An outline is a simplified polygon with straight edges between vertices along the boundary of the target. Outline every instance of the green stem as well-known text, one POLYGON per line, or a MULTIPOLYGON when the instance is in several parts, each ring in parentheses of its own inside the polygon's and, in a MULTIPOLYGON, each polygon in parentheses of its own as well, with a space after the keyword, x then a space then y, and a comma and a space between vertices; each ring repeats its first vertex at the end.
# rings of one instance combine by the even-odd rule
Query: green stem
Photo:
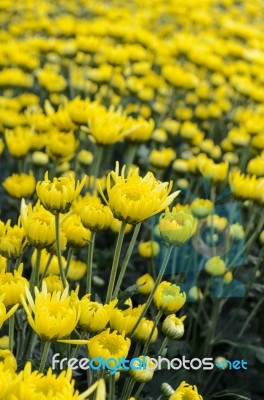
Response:
POLYGON ((166 347, 169 341, 169 338, 167 337, 165 337, 160 348, 158 352, 159 355, 162 355, 162 353, 166 347))
POLYGON ((143 349, 143 355, 146 355, 150 344, 151 342, 152 337, 154 333, 155 329, 157 326, 159 322, 161 317, 162 317, 162 311, 158 311, 158 312, 155 318, 154 317, 154 321, 152 329, 148 339, 143 349))
MULTIPOLYGON (((128 387, 126 393, 124 397, 124 400, 129 400, 130 396, 136 381, 132 378, 130 378, 129 381, 128 387)), ((123 400, 123 397, 122 398, 123 400)))
POLYGON ((127 174, 134 160, 136 153, 138 145, 134 143, 130 143, 128 147, 125 159, 126 169, 126 174, 127 174))
POLYGON ((41 249, 38 248, 37 251, 36 257, 36 261, 33 269, 31 274, 30 283, 30 291, 33 296, 33 294, 35 285, 36 286, 38 286, 39 272, 41 256, 41 249))
MULTIPOLYGON (((235 313, 230 317, 228 321, 215 339, 215 341, 217 341, 229 327, 236 318, 237 320, 237 316, 239 312, 243 306, 247 298, 246 294, 248 293, 252 286, 255 280, 256 276, 256 272, 258 271, 263 258, 264 252, 264 248, 262 248, 259 257, 258 261, 253 271, 252 277, 246 286, 246 291, 245 295, 240 302, 240 303, 237 308, 235 313)), ((223 305, 227 302, 229 298, 226 298, 223 303, 223 305)))
POLYGON ((207 332, 206 338, 204 344, 204 353, 203 351, 204 357, 207 355, 209 356, 211 353, 211 343, 213 336, 215 332, 216 325, 218 320, 219 313, 220 301, 222 299, 216 298, 214 301, 211 318, 210 319, 210 323, 207 332))
POLYGON ((94 248, 95 238, 95 232, 91 232, 91 236, 88 248, 87 262, 86 279, 86 293, 90 294, 91 293, 92 279, 92 275, 93 257, 94 248))
POLYGON ((70 246, 68 250, 67 259, 65 270, 65 275, 67 278, 67 275, 70 265, 74 251, 74 249, 70 246))
POLYGON ((145 382, 142 382, 136 392, 134 396, 135 399, 137 399, 143 389, 145 385, 145 382))
POLYGON ((44 348, 42 354, 39 370, 41 372, 43 372, 45 368, 46 363, 49 351, 51 344, 51 342, 49 341, 45 341, 44 348))
POLYGON ((63 287, 66 288, 67 284, 67 282, 64 271, 63 267, 61 254, 60 239, 60 224, 59 217, 60 219, 59 213, 55 215, 55 226, 56 244, 56 249, 59 267, 61 279, 62 279, 63 287))
POLYGON ((141 223, 138 223, 135 227, 132 238, 129 245, 128 249, 121 267, 120 271, 115 288, 113 294, 113 298, 117 297, 119 290, 121 286, 126 269, 131 256, 132 252, 134 248, 135 244, 141 225, 141 223))
POLYGON ((109 400, 114 400, 115 398, 115 374, 111 375, 109 375, 109 400))
POLYGON ((161 281, 167 266, 173 247, 173 245, 171 245, 167 248, 163 262, 161 268, 158 275, 154 286, 149 296, 145 306, 138 319, 130 334, 131 338, 132 337, 140 323, 142 319, 146 314, 146 313, 150 306, 157 288, 159 285, 161 281))
POLYGON ((126 222, 122 221, 116 245, 113 262, 110 277, 107 293, 106 299, 106 303, 108 303, 111 301, 116 277, 119 260, 123 241, 125 232, 126 224, 126 222))
POLYGON ((14 334, 15 318, 15 314, 13 314, 9 319, 9 349, 12 353, 13 352, 14 342, 14 334))
POLYGON ((238 338, 241 338, 243 335, 249 324, 256 314, 264 301, 264 296, 261 298, 260 298, 258 302, 254 308, 249 315, 244 324, 238 336, 238 338))
POLYGON ((97 145, 96 148, 94 160, 93 169, 93 174, 95 178, 98 178, 100 174, 100 169, 102 161, 103 153, 103 146, 97 145))

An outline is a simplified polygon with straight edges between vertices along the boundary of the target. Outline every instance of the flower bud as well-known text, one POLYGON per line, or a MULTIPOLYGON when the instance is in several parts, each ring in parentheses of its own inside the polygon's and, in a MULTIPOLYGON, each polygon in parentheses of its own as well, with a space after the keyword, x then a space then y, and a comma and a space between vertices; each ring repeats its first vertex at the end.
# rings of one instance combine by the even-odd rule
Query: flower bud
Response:
POLYGON ((225 273, 223 279, 225 284, 228 284, 232 282, 233 278, 233 276, 232 272, 229 271, 225 273))
POLYGON ((189 240, 195 231, 196 227, 196 220, 193 216, 191 212, 183 210, 168 212, 163 213, 160 218, 159 222, 160 232, 161 237, 168 243, 171 245, 179 246, 189 240))
POLYGON ((135 360, 133 364, 133 365, 138 368, 134 369, 130 369, 130 374, 136 382, 146 382, 150 381, 153 377, 155 368, 155 363, 152 362, 149 358, 150 357, 144 356, 144 357, 146 364, 146 369, 142 368, 141 368, 143 364, 143 356, 138 357, 139 360, 135 360))
POLYGON ((186 318, 186 316, 180 317, 182 318, 177 318, 176 315, 172 314, 173 315, 168 315, 165 319, 162 324, 162 331, 165 336, 171 339, 177 340, 181 339, 184 334, 184 326, 183 322, 186 318))
POLYGON ((205 270, 210 274, 214 276, 219 276, 223 275, 226 269, 226 267, 225 262, 218 256, 216 256, 211 258, 206 262, 205 266, 205 270))
POLYGON ((194 216, 200 219, 200 218, 204 218, 211 214, 213 210, 213 204, 210 200, 206 199, 195 199, 191 204, 191 210, 194 216))
POLYGON ((148 272, 137 279, 136 284, 137 286, 138 284, 138 290, 141 294, 148 295, 152 290, 154 286, 154 279, 148 272))
POLYGON ((145 258, 151 258, 157 256, 158 252, 159 254, 160 248, 159 243, 155 241, 148 241, 146 242, 140 242, 138 246, 138 250, 140 255, 145 258))
POLYGON ((169 282, 163 281, 158 286, 156 291, 154 295, 154 303, 157 308, 162 311, 166 314, 174 313, 178 311, 178 310, 182 308, 186 301, 186 296, 185 292, 181 293, 180 291, 180 287, 176 285, 169 282))

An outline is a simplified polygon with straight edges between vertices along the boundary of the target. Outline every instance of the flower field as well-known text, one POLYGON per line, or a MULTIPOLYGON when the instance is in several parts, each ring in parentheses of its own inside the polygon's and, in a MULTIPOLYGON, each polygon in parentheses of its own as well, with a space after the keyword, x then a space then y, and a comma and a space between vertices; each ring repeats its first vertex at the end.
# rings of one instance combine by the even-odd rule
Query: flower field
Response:
POLYGON ((264 241, 264 6, 263 0, 126 0, 99 1, 71 0, 1 0, 0 5, 0 384, 0 400, 264 400, 263 370, 264 366, 264 283, 263 279, 264 241))

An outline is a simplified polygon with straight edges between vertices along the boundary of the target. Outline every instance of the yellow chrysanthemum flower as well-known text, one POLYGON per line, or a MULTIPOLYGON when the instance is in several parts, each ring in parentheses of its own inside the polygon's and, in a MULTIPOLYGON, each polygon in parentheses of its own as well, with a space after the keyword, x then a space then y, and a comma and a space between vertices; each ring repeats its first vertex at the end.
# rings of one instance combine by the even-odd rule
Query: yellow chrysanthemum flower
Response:
POLYGON ((116 170, 110 173, 107 178, 107 186, 108 202, 102 193, 105 200, 111 209, 116 219, 132 224, 136 224, 165 209, 176 197, 179 193, 179 191, 173 193, 169 195, 172 187, 172 182, 168 183, 169 182, 162 183, 155 178, 153 174, 149 172, 142 178, 139 174, 138 168, 133 168, 129 170, 127 177, 125 177, 125 166, 122 170, 119 176, 119 165, 117 162, 116 170), (111 179, 114 179, 114 185, 111 184, 111 179))
POLYGON ((184 380, 175 391, 169 398, 169 400, 203 400, 203 397, 200 395, 199 394, 196 386, 192 386, 187 383, 184 380))
POLYGON ((0 254, 4 257, 8 259, 16 259, 20 257, 25 247, 26 243, 26 239, 25 232, 24 228, 20 226, 20 222, 16 225, 12 227, 10 225, 11 220, 8 220, 6 224, 2 233, 2 237, 0 237, 0 254))
POLYGON ((33 246, 40 249, 49 248, 53 246, 55 242, 55 225, 54 216, 48 211, 42 207, 33 207, 30 203, 27 207, 22 200, 21 211, 22 223, 25 230, 26 235, 29 245, 33 246))
POLYGON ((130 369, 129 373, 135 381, 140 382, 146 382, 150 381, 153 377, 155 369, 155 364, 151 361, 149 357, 144 356, 145 357, 145 361, 148 367, 146 369, 142 368, 140 368, 143 360, 143 356, 140 356, 138 358, 133 365, 139 368, 134 369, 130 369))
POLYGON ((80 216, 76 214, 71 214, 64 219, 62 220, 61 227, 65 234, 69 245, 76 248, 81 247, 87 246, 91 236, 91 232, 82 225, 80 216))
POLYGON ((81 213, 81 220, 83 225, 87 228, 94 232, 100 231, 109 228, 110 225, 113 219, 113 215, 110 208, 107 206, 100 204, 87 204, 83 209, 81 213))
MULTIPOLYGON (((75 390, 74 381, 72 378, 72 370, 67 368, 67 371, 63 371, 58 375, 53 374, 50 367, 46 374, 36 371, 32 371, 32 367, 30 362, 28 362, 18 376, 14 375, 15 378, 13 383, 12 392, 12 399, 19 400, 25 399, 30 400, 44 399, 49 400, 58 400, 62 399, 67 400, 84 400, 96 390, 96 400, 105 400, 106 394, 104 381, 102 378, 81 394, 75 390), (22 393, 23 397, 20 397, 22 393)), ((1 377, 1 370, 0 375, 1 377)))
POLYGON ((86 263, 83 262, 79 260, 73 259, 70 263, 69 268, 67 272, 67 279, 71 280, 72 281, 77 281, 82 279, 86 273, 87 267, 86 263))
POLYGON ((16 359, 13 354, 10 350, 4 349, 6 350, 0 350, 0 364, 3 364, 5 370, 6 369, 16 371, 17 367, 17 364, 16 359))
POLYGON ((7 178, 5 180, 2 184, 3 186, 10 196, 21 199, 22 198, 30 196, 34 193, 36 184, 36 181, 32 173, 28 174, 22 173, 20 174, 13 174, 7 178))
POLYGON ((166 314, 171 314, 176 312, 183 307, 186 301, 186 296, 185 292, 181 293, 180 291, 180 287, 176 285, 169 282, 164 281, 159 284, 154 295, 154 303, 158 309, 162 311, 166 314))
POLYGON ((159 226, 160 236, 168 243, 175 246, 180 246, 192 237, 195 231, 197 226, 197 222, 190 211, 183 209, 178 211, 173 211, 171 212, 167 211, 161 215, 159 222, 159 226))
MULTIPOLYGON (((126 358, 128 354, 130 347, 131 342, 129 338, 125 338, 123 334, 119 334, 115 331, 110 333, 110 329, 108 329, 91 338, 88 343, 88 351, 91 358, 96 358, 101 356, 106 359, 113 358, 117 360, 122 357, 126 358)), ((112 366, 110 361, 108 365, 112 366)))
POLYGON ((69 289, 67 286, 63 292, 58 292, 48 293, 46 284, 43 283, 41 292, 35 286, 35 299, 34 301, 29 290, 26 287, 26 298, 22 296, 22 303, 27 315, 28 321, 33 330, 44 340, 52 341, 53 340, 62 339, 68 336, 76 327, 79 317, 79 311, 77 295, 74 291, 69 295, 69 289))
POLYGON ((25 287, 30 285, 29 284, 26 278, 22 277, 23 268, 23 264, 20 264, 19 268, 12 273, 10 272, 5 272, 3 269, 0 273, 0 295, 5 294, 3 301, 6 307, 16 305, 14 304, 21 303, 21 295, 25 295, 25 287))
POLYGON ((154 257, 159 253, 160 249, 159 243, 155 241, 149 241, 145 242, 140 242, 138 246, 138 251, 141 256, 145 258, 149 258, 154 257))
POLYGON ((19 304, 14 305, 7 313, 6 308, 4 302, 5 294, 1 295, 0 296, 0 329, 1 329, 5 321, 11 317, 15 312, 17 309, 19 305, 19 304))
POLYGON ((143 294, 145 295, 150 294, 150 293, 154 286, 155 282, 152 276, 148 273, 146 273, 138 278, 136 281, 136 285, 138 285, 138 291, 143 294))
POLYGON ((86 295, 81 299, 79 303, 80 307, 80 316, 78 324, 81 328, 83 330, 91 332, 99 332, 103 330, 107 325, 109 321, 111 312, 113 305, 109 304, 104 305, 97 302, 93 302, 89 300, 90 295, 86 295))
POLYGON ((81 182, 77 181, 77 185, 71 174, 67 177, 54 178, 52 182, 48 178, 48 172, 45 173, 44 181, 39 181, 36 187, 36 191, 40 201, 44 208, 51 212, 53 214, 64 213, 68 212, 73 202, 80 193, 84 185, 86 180, 86 175, 81 182))

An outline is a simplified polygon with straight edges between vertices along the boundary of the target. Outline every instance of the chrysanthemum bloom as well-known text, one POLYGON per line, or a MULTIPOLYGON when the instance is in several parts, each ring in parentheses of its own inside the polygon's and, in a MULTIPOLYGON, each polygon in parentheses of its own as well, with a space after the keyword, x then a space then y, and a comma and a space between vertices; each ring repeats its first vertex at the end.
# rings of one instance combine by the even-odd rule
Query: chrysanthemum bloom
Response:
POLYGON ((86 177, 83 178, 81 182, 77 181, 77 185, 72 175, 66 177, 54 178, 51 182, 48 178, 48 171, 45 174, 45 180, 37 182, 36 190, 37 194, 42 205, 49 211, 53 214, 63 213, 67 213, 71 207, 72 203, 80 193, 86 181, 86 177))
POLYGON ((153 333, 152 332, 154 326, 154 322, 143 317, 138 326, 133 334, 133 338, 134 338, 139 341, 144 343, 148 342, 149 339, 151 335, 151 338, 150 343, 154 343, 157 339, 158 334, 158 330, 156 326, 153 333))
POLYGON ((197 198, 192 202, 190 207, 193 214, 196 218, 204 218, 211 214, 213 210, 213 203, 208 199, 199 199, 197 198))
POLYGON ((160 150, 154 149, 152 150, 149 156, 149 161, 154 167, 159 168, 167 168, 175 158, 176 156, 176 152, 171 148, 164 148, 160 150))
POLYGON ((109 228, 110 225, 113 219, 113 215, 110 208, 107 206, 100 204, 87 204, 83 209, 81 213, 81 220, 83 225, 87 228, 94 232, 100 231, 109 228))
POLYGON ((17 309, 19 305, 19 304, 14 305, 7 313, 6 308, 4 302, 5 294, 4 294, 0 296, 0 329, 1 329, 5 321, 11 317, 15 312, 17 309))
POLYGON ((126 137, 126 141, 131 142, 138 143, 147 141, 151 136, 152 133, 154 129, 155 124, 153 118, 148 121, 142 118, 143 117, 139 117, 136 119, 131 118, 133 117, 129 117, 126 122, 127 126, 127 128, 131 130, 131 133, 126 137))
POLYGON ((0 239, 0 254, 4 257, 8 259, 16 259, 20 257, 25 247, 26 243, 26 239, 25 232, 24 228, 20 226, 20 221, 19 224, 12 227, 10 225, 10 219, 6 224, 4 230, 2 233, 3 236, 0 239))
POLYGON ((179 318, 174 314, 171 314, 166 317, 162 324, 162 331, 165 336, 169 338, 174 340, 178 340, 181 339, 184 334, 184 326, 183 322, 186 318, 186 316, 179 318))
POLYGON ((13 385, 13 389, 12 392, 16 400, 21 399, 34 400, 38 397, 40 399, 47 399, 58 400, 62 399, 69 400, 84 400, 97 389, 97 396, 101 395, 101 397, 96 397, 96 399, 105 400, 105 388, 103 379, 98 381, 87 390, 81 394, 75 390, 74 384, 74 380, 72 380, 72 370, 62 371, 59 375, 53 374, 51 368, 44 374, 38 371, 32 371, 32 367, 29 361, 25 366, 23 370, 19 373, 17 381, 18 381, 17 385, 13 385), (20 394, 24 394, 23 398, 20 394))
POLYGON ((2 270, 0 273, 0 295, 5 294, 3 302, 6 307, 16 305, 14 304, 21 303, 21 295, 25 295, 25 287, 30 285, 29 284, 26 278, 22 277, 23 268, 23 264, 20 264, 17 271, 15 269, 13 273, 2 270))
POLYGON ((22 174, 13 174, 7 178, 5 180, 2 184, 3 186, 10 196, 17 198, 24 198, 30 196, 34 193, 35 189, 36 183, 35 179, 32 173, 30 174, 20 173, 22 174))
POLYGON ((43 207, 37 208, 41 211, 36 211, 36 207, 34 210, 31 204, 25 207, 22 202, 22 207, 21 213, 23 226, 25 230, 26 235, 29 245, 33 246, 39 249, 48 248, 54 245, 55 241, 55 225, 54 216, 50 212, 46 210, 43 207))
POLYGON ((169 282, 163 281, 159 285, 154 295, 154 303, 157 308, 166 314, 171 314, 176 312, 183 307, 186 301, 186 296, 185 292, 181 293, 180 291, 180 287, 176 285, 169 282))
POLYGON ((79 317, 79 311, 77 295, 74 291, 69 295, 69 289, 67 286, 63 292, 58 292, 48 293, 46 284, 43 283, 41 292, 35 286, 35 300, 33 300, 30 291, 26 288, 26 298, 22 296, 22 303, 27 315, 28 321, 33 330, 44 340, 50 341, 53 340, 62 339, 68 336, 76 327, 79 317))
POLYGON ((200 395, 199 394, 196 386, 192 386, 187 383, 184 380, 175 391, 169 398, 169 400, 203 400, 203 397, 200 395))
POLYGON ((224 181, 226 179, 228 171, 228 163, 224 162, 217 164, 212 160, 207 158, 203 158, 198 160, 198 168, 201 173, 205 178, 212 179, 213 182, 216 183, 224 181))
POLYGON ((65 234, 69 245, 76 248, 81 247, 87 246, 91 236, 91 232, 82 225, 80 216, 76 214, 71 214, 64 219, 61 224, 61 227, 65 234))
POLYGON ((144 306, 142 305, 133 308, 132 305, 127 308, 128 309, 122 310, 118 308, 117 307, 112 309, 110 315, 110 325, 112 329, 116 330, 120 333, 125 332, 126 336, 127 335, 131 332, 137 321, 142 311, 144 306))
POLYGON ((137 360, 133 362, 133 366, 137 369, 131 368, 129 371, 130 374, 135 381, 140 382, 146 382, 150 381, 153 377, 155 369, 155 365, 150 359, 150 358, 145 356, 145 360, 147 367, 146 369, 142 368, 141 368, 143 361, 143 356, 139 356, 138 358, 140 361, 137 360))
POLYGON ((197 226, 197 222, 190 211, 181 210, 177 211, 173 211, 171 212, 167 211, 161 215, 159 222, 160 235, 165 241, 171 245, 177 246, 181 245, 191 238, 195 231, 197 226))
POLYGON ((136 285, 138 285, 138 291, 143 294, 145 295, 150 294, 154 286, 154 282, 155 284, 153 277, 148 273, 147 273, 143 275, 136 280, 136 285))
POLYGON ((63 291, 63 284, 59 276, 50 274, 50 275, 44 278, 43 281, 46 285, 47 286, 47 290, 49 293, 63 291))
MULTIPOLYGON (((117 360, 122 357, 126 358, 128 354, 130 347, 131 342, 129 338, 124 338, 124 333, 120 335, 115 331, 111 333, 109 329, 108 329, 91 338, 88 343, 88 351, 91 358, 103 357, 104 359, 113 358, 117 360)), ((109 365, 112 366, 110 361, 109 365)))
POLYGON ((13 354, 10 350, 4 349, 6 350, 0 350, 0 364, 3 364, 5 370, 6 369, 16 371, 17 367, 17 364, 16 359, 13 354))
POLYGON ((6 130, 5 133, 5 137, 8 150, 11 155, 16 158, 20 158, 23 157, 28 154, 29 151, 31 146, 31 139, 32 133, 30 129, 26 127, 15 126, 14 130, 6 130))
POLYGON ((88 120, 88 128, 91 135, 97 144, 103 146, 111 145, 123 139, 129 132, 126 132, 124 117, 121 115, 120 111, 117 111, 104 109, 100 106, 97 113, 93 113, 88 120))
POLYGON ((77 156, 77 159, 80 164, 84 166, 88 166, 92 164, 94 159, 94 158, 93 154, 89 151, 83 149, 83 150, 80 151, 77 156))
POLYGON ((86 272, 87 268, 87 264, 86 263, 76 259, 72 259, 70 263, 69 268, 67 274, 67 279, 71 280, 72 281, 76 281, 81 280, 84 276, 86 272))
POLYGON ((51 159, 57 159, 61 162, 69 161, 73 158, 75 151, 78 146, 78 143, 75 138, 73 132, 66 132, 68 133, 55 131, 50 134, 48 144, 47 142, 46 151, 48 155, 51 159))
POLYGON ((263 180, 260 178, 257 179, 255 175, 249 175, 241 173, 242 172, 238 170, 236 170, 229 173, 229 183, 231 191, 234 197, 245 200, 260 200, 263 195, 263 180))
MULTIPOLYGON (((58 260, 57 256, 52 254, 48 253, 46 249, 42 249, 44 250, 41 250, 40 264, 39 268, 39 272, 42 276, 46 268, 48 263, 49 263, 48 268, 46 272, 47 275, 52 274, 59 275, 60 271, 59 270, 58 260)), ((36 263, 37 252, 36 250, 32 253, 31 262, 32 268, 34 268, 36 263)), ((66 266, 66 260, 62 255, 62 262, 63 266, 66 266)))
POLYGON ((10 398, 11 394, 13 394, 14 390, 14 389, 19 381, 19 379, 14 370, 5 368, 4 363, 0 363, 0 389, 1 397, 4 399, 10 398))
POLYGON ((224 274, 226 270, 226 266, 224 261, 218 256, 216 256, 211 258, 206 262, 205 266, 205 270, 212 275, 216 276, 220 276, 224 274))
POLYGON ((138 246, 138 250, 140 255, 145 258, 149 258, 154 257, 159 253, 160 249, 159 243, 155 241, 149 241, 145 242, 140 242, 138 246))
POLYGON ((125 168, 124 166, 119 176, 119 165, 117 162, 116 170, 110 173, 107 178, 107 186, 108 202, 102 193, 105 200, 111 209, 116 219, 132 224, 136 224, 154 215, 163 210, 175 199, 179 192, 179 191, 173 193, 169 195, 172 187, 172 182, 168 183, 169 182, 162 183, 155 178, 153 174, 149 172, 142 178, 139 174, 138 168, 133 168, 129 170, 127 177, 125 177, 125 168), (112 186, 111 178, 115 182, 112 186))
POLYGON ((92 332, 99 332, 103 330, 109 322, 111 310, 113 307, 113 305, 109 304, 104 305, 97 302, 93 302, 89 300, 89 295, 85 295, 79 302, 80 308, 80 316, 78 324, 82 330, 92 332))

